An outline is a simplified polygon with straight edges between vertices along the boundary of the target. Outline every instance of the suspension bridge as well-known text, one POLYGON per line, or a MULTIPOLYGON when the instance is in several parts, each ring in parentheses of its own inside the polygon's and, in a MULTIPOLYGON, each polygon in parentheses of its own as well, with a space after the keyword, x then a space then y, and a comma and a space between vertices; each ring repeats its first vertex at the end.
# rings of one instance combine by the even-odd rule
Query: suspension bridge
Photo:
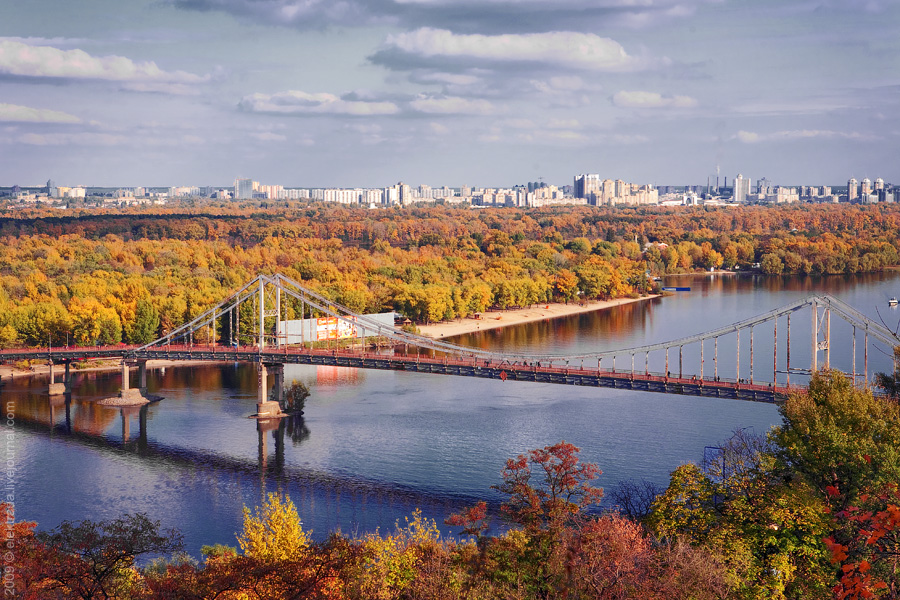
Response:
POLYGON ((257 276, 221 303, 160 338, 143 346, 8 349, 0 352, 0 360, 45 359, 51 364, 50 394, 64 394, 71 361, 93 358, 116 358, 122 362, 122 396, 139 395, 146 386, 146 361, 233 361, 257 363, 259 376, 258 415, 278 415, 278 402, 268 402, 268 376, 273 376, 277 390, 283 386, 284 364, 326 365, 597 387, 774 402, 785 399, 789 393, 805 389, 811 374, 822 368, 832 368, 833 349, 842 353, 842 368, 855 382, 868 383, 872 348, 888 353, 899 342, 896 333, 833 296, 812 296, 747 319, 708 331, 669 341, 628 348, 565 355, 497 352, 464 346, 412 333, 377 315, 358 314, 280 274, 257 276), (832 348, 832 315, 844 324, 838 348, 832 348), (130 367, 138 365, 139 387, 130 387, 130 367), (65 365, 64 381, 57 383, 53 365, 65 365))

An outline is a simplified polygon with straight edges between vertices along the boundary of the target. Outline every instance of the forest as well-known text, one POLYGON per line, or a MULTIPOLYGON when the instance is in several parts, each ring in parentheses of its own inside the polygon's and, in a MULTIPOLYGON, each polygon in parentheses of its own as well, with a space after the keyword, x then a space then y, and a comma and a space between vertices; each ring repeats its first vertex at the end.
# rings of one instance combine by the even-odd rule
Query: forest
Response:
POLYGON ((19 345, 145 343, 202 313, 258 274, 280 272, 358 313, 394 310, 420 324, 464 317, 493 308, 502 309, 552 301, 568 302, 642 295, 652 291, 652 276, 721 268, 756 271, 773 276, 792 273, 826 275, 875 271, 900 265, 900 209, 894 205, 809 205, 715 208, 631 208, 557 207, 537 209, 448 207, 441 205, 373 210, 335 205, 281 202, 266 204, 213 204, 167 207, 62 211, 41 208, 0 212, 0 348, 19 345))
MULTIPOLYGON (((206 600, 357 599, 405 600, 658 599, 852 599, 900 597, 900 406, 897 398, 858 389, 841 373, 825 371, 814 376, 808 392, 793 394, 780 409, 783 423, 762 437, 740 430, 721 444, 721 454, 703 465, 683 464, 672 473, 669 487, 654 497, 618 497, 616 507, 603 513, 594 508, 604 494, 595 484, 602 474, 598 466, 578 460, 579 448, 563 441, 507 460, 495 489, 505 498, 498 512, 481 502, 447 518, 448 532, 416 511, 393 531, 348 536, 335 531, 323 542, 314 542, 289 497, 271 494, 256 509, 244 508, 243 530, 236 533, 238 546, 204 546, 202 561, 181 552, 181 535, 138 513, 105 522, 64 522, 52 530, 38 531, 35 523, 16 521, 13 505, 6 504, 5 592, 22 600, 105 599, 134 600, 202 599, 206 600), (502 519, 503 526, 489 530, 492 518, 502 519)), ((896 390, 900 372, 887 375, 896 390)))

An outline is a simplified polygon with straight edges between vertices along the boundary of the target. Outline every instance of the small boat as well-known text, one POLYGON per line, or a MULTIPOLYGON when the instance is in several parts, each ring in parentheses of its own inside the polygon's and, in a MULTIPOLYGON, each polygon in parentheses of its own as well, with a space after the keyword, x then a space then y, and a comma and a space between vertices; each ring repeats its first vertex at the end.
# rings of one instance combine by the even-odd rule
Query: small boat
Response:
POLYGON ((893 297, 889 299, 888 304, 890 307, 894 307, 898 305, 898 299, 895 297, 893 297))

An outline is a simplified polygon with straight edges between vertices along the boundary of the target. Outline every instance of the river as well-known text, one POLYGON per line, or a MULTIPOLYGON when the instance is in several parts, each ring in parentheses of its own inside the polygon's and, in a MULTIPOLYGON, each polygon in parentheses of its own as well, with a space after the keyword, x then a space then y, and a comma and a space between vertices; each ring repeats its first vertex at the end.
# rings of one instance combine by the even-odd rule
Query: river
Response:
MULTIPOLYGON (((351 534, 389 530, 417 507, 440 523, 451 512, 478 499, 500 501, 493 489, 506 458, 565 439, 582 448, 581 458, 598 464, 603 472, 596 484, 611 490, 622 479, 645 479, 664 487, 670 472, 681 463, 701 460, 705 446, 715 445, 740 427, 763 433, 781 421, 776 406, 760 403, 617 390, 329 367, 286 366, 285 381, 300 380, 311 390, 303 419, 286 420, 276 431, 260 431, 256 421, 248 418, 255 408, 256 374, 254 366, 227 364, 151 370, 148 391, 165 399, 140 410, 99 407, 92 402, 118 390, 119 373, 78 373, 68 409, 62 400, 50 401, 45 394, 46 378, 24 378, 8 383, 2 392, 4 406, 14 400, 15 477, 13 483, 18 518, 37 521, 40 528, 52 528, 64 520, 110 519, 127 512, 142 512, 184 533, 187 551, 196 556, 202 544, 233 544, 241 526, 242 506, 256 506, 267 492, 286 492, 295 501, 305 526, 319 540, 335 529, 351 534)), ((626 347, 678 338, 734 322, 816 293, 831 293, 868 315, 895 327, 900 311, 887 309, 887 298, 900 294, 900 273, 893 271, 880 274, 822 278, 800 277, 768 278, 746 275, 670 277, 666 284, 692 287, 692 291, 599 312, 463 336, 454 341, 486 348, 569 354, 626 347)), ((834 322, 833 364, 846 369, 847 329, 834 322)), ((870 348, 870 372, 891 369, 886 349, 870 348)), ((809 364, 808 322, 805 336, 797 323, 797 360, 809 364)), ((771 364, 771 342, 761 330, 756 352, 771 364)), ((685 355, 685 370, 700 359, 685 355)), ((720 355, 728 356, 728 343, 723 340, 720 355)), ((742 374, 748 358, 742 349, 742 374)), ((650 369, 660 370, 657 357, 650 369)))

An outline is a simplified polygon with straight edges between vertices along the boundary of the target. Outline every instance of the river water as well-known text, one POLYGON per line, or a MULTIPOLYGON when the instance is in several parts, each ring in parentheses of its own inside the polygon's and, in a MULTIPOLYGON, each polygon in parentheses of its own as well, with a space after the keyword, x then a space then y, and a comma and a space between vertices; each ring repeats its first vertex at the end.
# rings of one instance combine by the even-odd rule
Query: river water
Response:
MULTIPOLYGON (((127 512, 143 512, 184 534, 188 552, 198 556, 201 544, 235 544, 244 506, 256 506, 267 492, 286 492, 297 505, 305 526, 320 540, 336 529, 352 534, 391 529, 418 507, 440 523, 450 513, 479 499, 500 501, 493 489, 506 458, 565 439, 582 448, 581 458, 598 464, 603 472, 597 484, 610 490, 622 479, 645 479, 664 487, 670 472, 684 462, 701 460, 705 446, 715 445, 740 427, 763 433, 781 421, 776 407, 770 404, 606 389, 330 367, 286 366, 285 382, 302 381, 311 390, 304 417, 284 420, 276 430, 264 430, 249 416, 256 407, 256 367, 228 364, 150 370, 149 391, 165 399, 139 410, 99 407, 91 401, 116 393, 119 373, 77 373, 70 403, 47 399, 45 378, 23 378, 7 383, 2 392, 4 408, 14 400, 15 477, 12 483, 18 518, 37 521, 40 528, 52 528, 64 520, 110 519, 127 512)), ((485 348, 563 354, 608 350, 680 338, 747 318, 813 294, 830 293, 870 316, 896 326, 900 311, 887 309, 887 298, 900 294, 900 272, 821 278, 795 277, 773 278, 726 275, 670 278, 665 284, 692 287, 691 291, 603 311, 463 336, 453 341, 485 348)), ((850 330, 833 319, 832 365, 849 370, 850 330)), ((772 380, 772 332, 760 327, 756 348, 758 379, 772 380)), ((809 367, 809 311, 795 319, 795 365, 809 367)), ((735 376, 734 343, 724 338, 719 346, 721 375, 735 376)), ((869 373, 891 369, 886 349, 869 345, 869 373)), ((699 351, 685 351, 684 371, 699 366, 699 351)), ((749 373, 749 353, 741 340, 741 375, 749 373)), ((651 357, 651 370, 662 371, 664 357, 651 357)), ((862 371, 862 337, 858 337, 858 371, 862 371)), ((779 353, 783 353, 784 322, 779 324, 779 353)), ((711 347, 706 346, 706 369, 711 369, 711 347)), ((629 356, 616 366, 631 368, 629 356)))

